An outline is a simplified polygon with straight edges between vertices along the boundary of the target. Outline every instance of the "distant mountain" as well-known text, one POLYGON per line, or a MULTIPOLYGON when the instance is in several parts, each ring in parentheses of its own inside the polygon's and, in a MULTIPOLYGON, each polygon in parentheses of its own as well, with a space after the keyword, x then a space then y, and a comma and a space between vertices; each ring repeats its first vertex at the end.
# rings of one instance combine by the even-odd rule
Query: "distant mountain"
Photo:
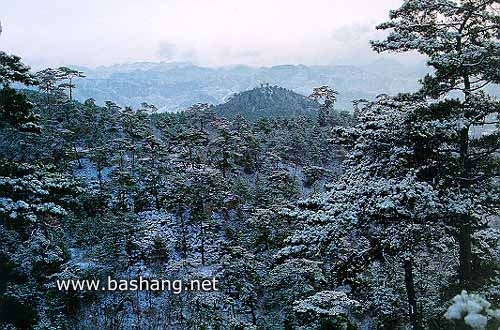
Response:
POLYGON ((284 65, 269 67, 260 67, 236 66, 216 68, 201 67, 186 63, 156 63, 144 62, 109 66, 93 69, 78 67, 79 70, 84 71, 88 78, 76 80, 76 87, 75 97, 82 101, 92 97, 100 104, 109 99, 121 105, 139 106, 143 102, 153 104, 164 111, 177 111, 199 102, 217 104, 225 102, 230 95, 254 88, 262 83, 281 86, 303 95, 309 95, 314 87, 328 85, 339 91, 337 107, 350 110, 352 99, 371 98, 382 93, 392 94, 405 91, 415 91, 418 87, 417 80, 425 74, 425 65, 413 67, 403 65, 395 61, 381 60, 369 65, 359 66, 349 66, 345 65, 329 66, 284 65))
POLYGON ((251 120, 261 117, 286 117, 301 114, 311 114, 318 110, 319 104, 315 101, 304 96, 282 87, 274 86, 265 84, 250 90, 232 95, 227 102, 216 106, 215 110, 218 115, 228 118, 234 118, 238 113, 244 117, 251 120))

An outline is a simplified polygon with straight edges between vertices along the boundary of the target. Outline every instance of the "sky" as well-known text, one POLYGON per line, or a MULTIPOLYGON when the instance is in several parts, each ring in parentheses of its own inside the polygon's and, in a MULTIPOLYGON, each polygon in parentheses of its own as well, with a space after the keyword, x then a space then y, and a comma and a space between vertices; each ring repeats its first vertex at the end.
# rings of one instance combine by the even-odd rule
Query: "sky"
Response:
MULTIPOLYGON (((147 61, 186 62, 207 66, 221 66, 241 64, 256 66, 266 66, 283 64, 329 65, 334 64, 356 64, 367 63, 381 57, 370 49, 369 40, 384 38, 385 32, 376 30, 374 26, 388 19, 389 10, 399 8, 403 0, 194 0, 42 0, 0 0, 0 19, 3 29, 0 39, 0 49, 21 56, 25 62, 35 68, 65 65, 78 65, 92 67, 121 63, 147 61)), ((412 57, 392 55, 399 61, 410 61, 412 57)))

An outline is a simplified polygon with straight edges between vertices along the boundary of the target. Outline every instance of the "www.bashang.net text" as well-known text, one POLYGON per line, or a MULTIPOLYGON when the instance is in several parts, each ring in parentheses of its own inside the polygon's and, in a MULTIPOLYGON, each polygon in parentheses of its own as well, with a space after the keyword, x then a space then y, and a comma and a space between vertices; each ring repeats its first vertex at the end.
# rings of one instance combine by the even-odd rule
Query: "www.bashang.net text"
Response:
POLYGON ((97 279, 89 280, 68 280, 56 280, 56 284, 59 291, 81 291, 85 290, 94 291, 153 291, 168 291, 175 294, 179 294, 185 291, 218 291, 218 280, 214 277, 210 279, 194 279, 186 281, 181 280, 157 279, 152 279, 144 278, 140 275, 138 279, 127 279, 116 280, 108 276, 106 281, 102 281, 97 279))

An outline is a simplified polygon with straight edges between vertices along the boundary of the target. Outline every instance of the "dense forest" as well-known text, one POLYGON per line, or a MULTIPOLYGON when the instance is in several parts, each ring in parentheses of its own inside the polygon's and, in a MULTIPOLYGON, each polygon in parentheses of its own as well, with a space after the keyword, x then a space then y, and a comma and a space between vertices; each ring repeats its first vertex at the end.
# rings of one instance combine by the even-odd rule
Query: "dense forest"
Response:
POLYGON ((19 57, 0 51, 0 328, 5 329, 235 329, 497 329, 500 325, 500 183, 500 102, 484 88, 500 83, 500 0, 410 0, 390 13, 390 19, 376 28, 390 32, 384 40, 371 42, 376 52, 417 51, 427 56, 430 73, 421 79, 419 91, 353 101, 353 111, 336 110, 337 91, 329 86, 314 87, 308 99, 277 86, 265 86, 235 95, 223 106, 198 103, 178 113, 159 112, 155 105, 144 103, 139 107, 122 107, 110 100, 100 105, 93 99, 77 102, 73 96, 85 73, 68 67, 50 68, 34 73, 19 57), (68 279, 131 280, 140 278, 184 281, 218 279, 212 290, 103 290, 86 287, 61 290, 57 283, 68 279))

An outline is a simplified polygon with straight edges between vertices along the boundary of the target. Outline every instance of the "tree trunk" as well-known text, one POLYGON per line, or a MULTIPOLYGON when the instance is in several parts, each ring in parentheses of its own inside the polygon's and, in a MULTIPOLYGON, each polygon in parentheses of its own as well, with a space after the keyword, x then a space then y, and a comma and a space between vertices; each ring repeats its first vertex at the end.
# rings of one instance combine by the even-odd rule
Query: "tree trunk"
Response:
POLYGON ((72 80, 73 79, 69 78, 69 98, 71 103, 73 99, 72 92, 72 80))
POLYGON ((461 289, 470 290, 471 286, 472 278, 472 252, 471 233, 471 229, 470 224, 464 221, 461 225, 459 231, 458 239, 459 243, 459 280, 461 289))
POLYGON ((413 330, 419 330, 420 328, 418 324, 417 305, 415 290, 413 275, 413 262, 412 257, 407 257, 404 261, 403 268, 404 266, 405 280, 405 284, 407 293, 408 303, 408 313, 413 330))
POLYGON ((257 320, 255 310, 255 308, 253 304, 252 305, 251 303, 250 308, 252 319, 252 323, 253 325, 257 325, 257 320))
POLYGON ((200 223, 201 244, 201 258, 202 266, 205 266, 205 238, 204 225, 203 216, 201 216, 200 223))
MULTIPOLYGON (((471 241, 472 233, 471 220, 468 215, 462 214, 456 218, 458 229, 459 257, 459 278, 461 289, 469 290, 471 285, 472 275, 472 245, 471 241)), ((470 178, 471 166, 469 158, 469 126, 460 132, 460 160, 463 174, 461 175, 466 178, 470 178)), ((460 185, 466 189, 469 189, 470 183, 466 182, 460 185)))
POLYGON ((184 217, 182 213, 179 213, 180 218, 181 222, 181 241, 181 250, 183 258, 184 259, 188 258, 187 257, 187 237, 185 225, 184 217))
POLYGON ((73 149, 75 157, 78 163, 78 168, 81 169, 83 168, 83 166, 75 144, 73 144, 73 149))

